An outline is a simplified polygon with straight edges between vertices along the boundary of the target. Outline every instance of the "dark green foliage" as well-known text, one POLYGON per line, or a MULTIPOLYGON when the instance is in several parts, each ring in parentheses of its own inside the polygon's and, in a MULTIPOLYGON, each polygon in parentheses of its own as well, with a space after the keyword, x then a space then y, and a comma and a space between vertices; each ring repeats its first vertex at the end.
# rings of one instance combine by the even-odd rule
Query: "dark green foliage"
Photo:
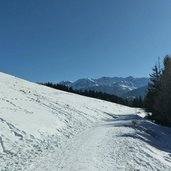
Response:
POLYGON ((151 81, 148 88, 148 92, 145 98, 145 102, 144 104, 146 111, 150 112, 153 114, 149 115, 149 119, 155 120, 154 121, 157 123, 169 126, 171 126, 171 57, 167 56, 166 55, 163 62, 164 66, 162 70, 162 72, 159 67, 155 66, 153 69, 153 74, 149 75, 151 76, 151 81))
POLYGON ((133 103, 132 106, 135 107, 139 107, 143 108, 143 99, 141 97, 133 99, 133 103))
POLYGON ((157 98, 159 91, 160 80, 161 74, 161 70, 159 66, 155 65, 153 69, 152 68, 153 72, 150 76, 150 81, 148 85, 148 91, 146 96, 144 100, 144 106, 146 110, 146 111, 150 112, 154 112, 155 108, 155 107, 154 103, 156 98, 157 98))
POLYGON ((83 95, 89 97, 91 97, 99 99, 108 101, 116 103, 125 105, 133 107, 140 107, 144 106, 142 104, 142 100, 141 98, 137 98, 133 100, 129 99, 124 99, 120 97, 113 95, 108 94, 106 93, 93 91, 91 90, 83 90, 85 91, 79 90, 74 90, 70 87, 69 87, 59 84, 48 83, 50 82, 46 83, 43 83, 41 84, 52 88, 61 90, 74 93, 77 94, 83 95))
POLYGON ((49 82, 47 83, 41 83, 41 84, 52 88, 61 90, 69 92, 74 92, 74 90, 70 87, 65 86, 60 84, 54 84, 49 82))
POLYGON ((154 103, 157 109, 156 113, 157 115, 157 120, 161 121, 160 122, 171 126, 171 58, 169 56, 165 56, 163 64, 164 64, 164 68, 160 79, 160 86, 159 90, 158 97, 155 101, 155 103, 154 103))
POLYGON ((127 99, 126 103, 124 103, 128 106, 133 107, 143 108, 144 106, 144 99, 143 101, 142 97, 138 97, 138 98, 127 99))

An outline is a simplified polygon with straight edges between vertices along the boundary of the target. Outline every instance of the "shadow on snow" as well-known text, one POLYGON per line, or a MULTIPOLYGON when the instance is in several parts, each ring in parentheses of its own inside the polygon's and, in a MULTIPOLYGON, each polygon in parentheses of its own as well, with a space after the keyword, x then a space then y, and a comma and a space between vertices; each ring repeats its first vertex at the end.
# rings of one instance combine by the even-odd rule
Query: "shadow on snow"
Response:
POLYGON ((147 143, 153 147, 168 153, 168 154, 171 158, 171 128, 158 125, 139 116, 135 114, 131 114, 115 115, 108 113, 104 113, 106 114, 110 117, 106 119, 105 120, 105 126, 118 127, 126 127, 130 128, 135 129, 135 132, 133 133, 124 133, 118 136, 119 137, 128 137, 136 139, 138 139, 147 143), (133 121, 135 121, 137 125, 135 126, 133 123, 133 121))

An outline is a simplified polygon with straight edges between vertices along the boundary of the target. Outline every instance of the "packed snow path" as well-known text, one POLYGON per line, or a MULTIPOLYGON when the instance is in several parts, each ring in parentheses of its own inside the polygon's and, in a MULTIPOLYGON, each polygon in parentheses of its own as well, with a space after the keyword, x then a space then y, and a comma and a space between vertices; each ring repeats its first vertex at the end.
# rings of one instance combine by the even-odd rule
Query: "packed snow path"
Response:
POLYGON ((167 153, 163 153, 163 157, 160 156, 160 151, 146 143, 145 136, 145 131, 148 133, 150 130, 144 128, 152 127, 147 123, 140 117, 134 114, 130 115, 115 116, 87 130, 76 136, 67 143, 62 150, 55 153, 51 155, 45 157, 42 161, 37 163, 32 170, 37 171, 102 171, 138 171, 142 170, 149 171, 153 170, 158 171, 170 171, 171 167, 171 158, 167 153))
POLYGON ((6 74, 0 73, 0 171, 79 171, 86 170, 97 171, 95 170, 103 171, 127 171, 131 170, 150 171, 171 171, 171 129, 156 125, 138 116, 142 111, 138 109, 112 103, 56 90, 20 79, 6 74))

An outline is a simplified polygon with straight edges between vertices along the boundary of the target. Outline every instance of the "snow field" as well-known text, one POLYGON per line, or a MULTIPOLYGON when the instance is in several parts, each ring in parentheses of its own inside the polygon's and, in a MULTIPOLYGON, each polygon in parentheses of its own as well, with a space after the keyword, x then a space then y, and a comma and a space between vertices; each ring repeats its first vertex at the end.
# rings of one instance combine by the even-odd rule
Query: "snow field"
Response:
POLYGON ((169 128, 158 126, 142 118, 144 112, 138 109, 128 107, 100 100, 94 99, 56 90, 40 85, 29 82, 6 74, 0 73, 0 162, 0 171, 76 171, 81 170, 90 171, 117 171, 119 170, 124 171, 133 170, 148 171, 152 170, 157 171, 171 171, 171 129, 169 128), (137 124, 133 124, 134 120, 137 124))

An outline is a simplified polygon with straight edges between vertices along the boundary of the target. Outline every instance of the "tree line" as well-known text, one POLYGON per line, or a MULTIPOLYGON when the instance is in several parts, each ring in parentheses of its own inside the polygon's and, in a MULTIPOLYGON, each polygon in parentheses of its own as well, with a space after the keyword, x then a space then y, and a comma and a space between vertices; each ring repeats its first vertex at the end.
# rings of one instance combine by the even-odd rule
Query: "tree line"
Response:
POLYGON ((69 92, 85 96, 94 98, 108 101, 132 107, 143 107, 143 99, 140 97, 132 99, 124 99, 115 95, 113 95, 101 92, 90 90, 76 90, 71 87, 68 87, 64 85, 59 84, 55 84, 51 82, 46 82, 48 83, 40 83, 43 85, 56 89, 69 92))
POLYGON ((146 96, 144 100, 144 107, 148 114, 147 118, 148 118, 159 124, 162 124, 167 126, 171 126, 171 57, 168 55, 164 57, 163 61, 163 65, 162 68, 160 62, 158 62, 158 64, 153 67, 152 73, 150 76, 150 81, 148 87, 148 91, 146 96))
POLYGON ((144 108, 147 113, 148 113, 147 118, 155 122, 156 123, 168 126, 171 126, 171 56, 167 55, 163 58, 163 62, 162 67, 159 61, 152 69, 152 74, 150 74, 150 81, 148 85, 148 90, 146 95, 144 99, 140 98, 142 97, 131 99, 124 99, 115 95, 108 94, 106 93, 89 90, 74 90, 73 88, 69 87, 59 84, 49 83, 51 82, 45 83, 40 83, 42 84, 49 87, 77 94, 95 98, 112 102, 133 107, 139 107, 144 108))

